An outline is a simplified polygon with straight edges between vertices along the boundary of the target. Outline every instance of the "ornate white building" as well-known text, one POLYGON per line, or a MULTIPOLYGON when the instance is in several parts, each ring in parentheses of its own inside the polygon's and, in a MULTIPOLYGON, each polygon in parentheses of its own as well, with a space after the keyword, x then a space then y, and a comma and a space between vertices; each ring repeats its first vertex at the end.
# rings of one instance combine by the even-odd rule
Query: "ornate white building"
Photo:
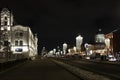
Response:
POLYGON ((13 16, 12 14, 8 9, 4 8, 1 12, 0 19, 1 17, 0 33, 0 53, 3 55, 0 55, 1 56, 5 55, 6 58, 6 55, 9 56, 12 54, 13 55, 17 55, 15 54, 19 55, 19 54, 23 56, 25 58, 31 58, 33 59, 38 53, 38 48, 37 50, 38 44, 37 46, 38 39, 36 34, 34 35, 31 30, 30 27, 28 27, 20 25, 14 25, 13 22, 13 16), (7 52, 12 52, 9 54, 5 52, 7 52))

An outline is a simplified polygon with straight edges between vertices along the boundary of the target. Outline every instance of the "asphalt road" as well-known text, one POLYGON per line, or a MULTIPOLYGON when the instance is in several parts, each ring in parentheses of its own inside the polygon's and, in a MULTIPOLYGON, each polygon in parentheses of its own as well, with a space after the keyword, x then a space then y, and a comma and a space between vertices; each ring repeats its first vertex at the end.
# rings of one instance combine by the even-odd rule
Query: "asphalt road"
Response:
POLYGON ((82 69, 84 69, 88 71, 94 72, 96 74, 100 74, 108 77, 112 79, 113 80, 120 80, 120 66, 118 65, 112 64, 108 64, 107 62, 103 64, 104 63, 101 63, 97 62, 97 63, 93 61, 79 60, 61 60, 64 61, 66 63, 67 63, 74 66, 78 67, 82 69))
POLYGON ((40 59, 38 60, 30 61, 26 62, 23 64, 16 67, 5 72, 0 74, 0 80, 81 80, 75 76, 59 66, 50 61, 51 60, 45 59, 40 59))

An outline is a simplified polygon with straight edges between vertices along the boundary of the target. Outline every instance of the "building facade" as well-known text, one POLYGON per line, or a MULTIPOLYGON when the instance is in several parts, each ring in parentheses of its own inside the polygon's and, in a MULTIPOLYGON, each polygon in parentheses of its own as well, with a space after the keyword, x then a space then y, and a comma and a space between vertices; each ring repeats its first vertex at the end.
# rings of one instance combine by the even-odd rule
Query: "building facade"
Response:
POLYGON ((120 29, 116 29, 118 30, 115 30, 112 32, 108 34, 106 34, 106 38, 109 38, 110 40, 110 44, 109 51, 113 54, 115 55, 120 54, 120 29))
POLYGON ((22 55, 22 58, 29 58, 34 59, 35 57, 38 53, 38 48, 37 50, 38 44, 37 46, 38 39, 36 34, 33 34, 30 28, 31 27, 28 27, 20 25, 14 25, 13 22, 13 16, 12 14, 8 9, 4 8, 1 12, 1 17, 0 15, 1 20, 0 31, 1 36, 0 34, 0 51, 2 55, 1 54, 1 56, 5 57, 7 56, 2 56, 5 55, 9 56, 12 55, 22 55), (10 53, 10 54, 7 53, 11 52, 10 53))

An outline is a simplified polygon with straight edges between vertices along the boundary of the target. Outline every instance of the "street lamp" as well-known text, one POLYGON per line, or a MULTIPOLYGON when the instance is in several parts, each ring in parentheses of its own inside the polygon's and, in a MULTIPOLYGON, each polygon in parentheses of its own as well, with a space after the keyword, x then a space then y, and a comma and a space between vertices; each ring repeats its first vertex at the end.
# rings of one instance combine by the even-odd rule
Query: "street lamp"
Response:
POLYGON ((56 53, 56 49, 54 47, 53 51, 54 55, 56 53))
POLYGON ((83 41, 83 37, 80 35, 76 37, 76 48, 79 52, 81 49, 81 45, 83 41))
POLYGON ((68 49, 68 53, 71 53, 71 51, 72 50, 68 49))
POLYGON ((90 55, 89 54, 89 44, 87 43, 85 43, 84 46, 86 50, 86 56, 90 55))
POLYGON ((76 54, 76 47, 74 45, 73 49, 76 54))

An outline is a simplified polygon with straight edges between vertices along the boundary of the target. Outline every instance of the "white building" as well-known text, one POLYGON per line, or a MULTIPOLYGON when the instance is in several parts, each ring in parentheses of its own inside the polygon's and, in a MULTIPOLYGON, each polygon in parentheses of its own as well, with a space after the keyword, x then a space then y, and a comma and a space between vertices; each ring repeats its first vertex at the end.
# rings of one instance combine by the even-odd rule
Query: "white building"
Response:
MULTIPOLYGON (((0 45, 1 49, 0 47, 0 52, 2 52, 2 54, 5 50, 6 47, 8 52, 9 51, 12 52, 13 55, 17 54, 17 55, 21 54, 19 55, 23 55, 24 58, 31 58, 33 59, 38 53, 38 49, 37 51, 38 44, 37 46, 38 39, 36 34, 34 35, 31 30, 30 27, 28 27, 20 25, 13 25, 13 16, 11 12, 5 8, 1 11, 1 17, 0 15, 1 19, 0 31, 0 35, 1 33, 0 40, 1 44, 0 45), (7 48, 10 47, 10 49, 7 48)), ((8 54, 7 55, 8 57, 8 54)))
POLYGON ((105 35, 101 33, 101 29, 99 29, 99 33, 95 35, 95 44, 96 42, 95 47, 97 49, 104 49, 105 47, 105 35))

